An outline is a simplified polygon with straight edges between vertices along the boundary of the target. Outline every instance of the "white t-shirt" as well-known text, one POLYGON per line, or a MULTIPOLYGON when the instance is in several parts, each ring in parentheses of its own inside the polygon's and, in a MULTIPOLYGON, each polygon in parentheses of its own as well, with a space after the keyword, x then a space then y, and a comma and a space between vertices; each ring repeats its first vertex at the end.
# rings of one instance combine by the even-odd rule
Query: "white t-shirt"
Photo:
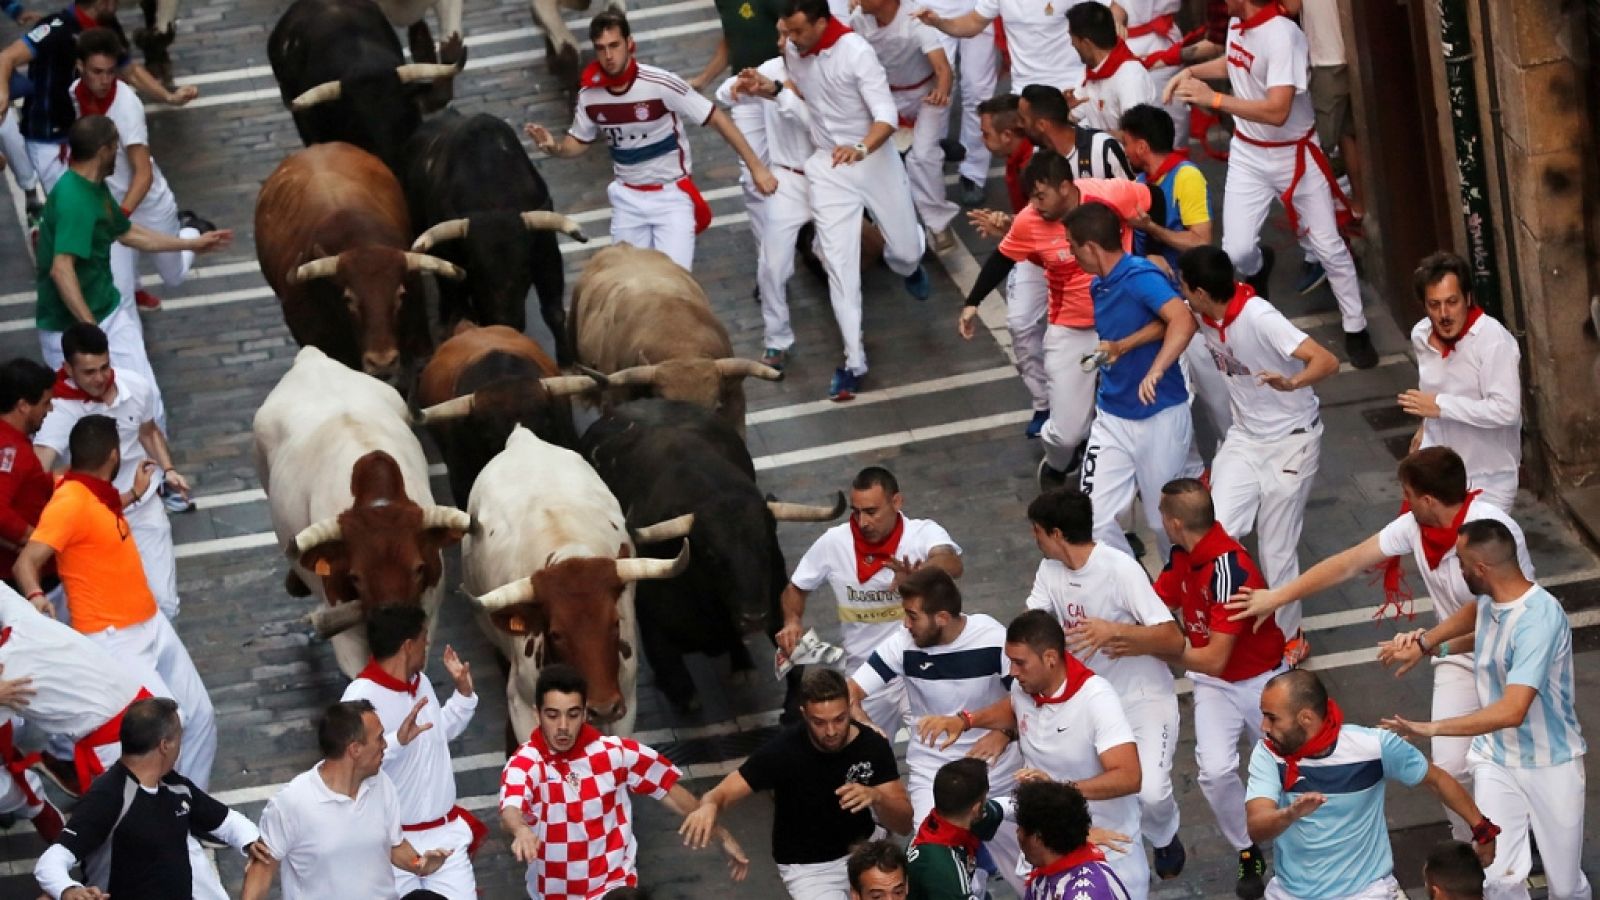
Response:
POLYGON ((626 91, 619 94, 602 87, 585 87, 580 90, 570 134, 586 144, 604 136, 613 163, 616 179, 624 184, 653 185, 672 183, 689 176, 692 171, 691 150, 684 123, 705 124, 716 107, 675 74, 653 66, 639 64, 636 78, 626 91))
MULTIPOLYGON (((132 489, 139 465, 148 457, 138 438, 144 423, 153 421, 156 402, 154 386, 137 371, 119 368, 115 370, 114 382, 116 394, 109 405, 97 400, 69 399, 57 396, 34 439, 35 445, 47 447, 56 453, 62 463, 70 464, 69 439, 72 428, 80 419, 92 414, 109 416, 116 421, 120 443, 121 465, 112 482, 120 492, 132 489)), ((153 478, 143 499, 147 498, 160 486, 161 478, 153 478)))
MULTIPOLYGON (((1105 773, 1099 755, 1119 745, 1136 743, 1116 689, 1105 678, 1091 676, 1069 701, 1040 705, 1015 682, 1011 688, 1011 700, 1025 766, 1041 770, 1057 781, 1082 781, 1105 773)), ((1137 793, 1108 800, 1088 802, 1093 825, 1128 835, 1140 835, 1140 811, 1137 793)), ((1132 851, 1144 852, 1136 841, 1132 851)), ((1106 851, 1109 860, 1121 855, 1106 851)))
POLYGON ((399 803, 393 783, 381 772, 360 784, 355 799, 333 792, 322 779, 321 763, 295 777, 265 808, 260 819, 261 838, 274 858, 279 859, 283 900, 317 900, 330 897, 369 898, 373 900, 398 900, 390 854, 404 840, 399 803))
MULTIPOLYGON (((1398 517, 1380 531, 1378 537, 1380 550, 1388 556, 1402 556, 1411 552, 1426 589, 1433 599, 1433 608, 1439 620, 1443 621, 1462 607, 1476 602, 1476 598, 1468 589, 1462 577, 1459 559, 1454 546, 1446 552, 1437 568, 1431 570, 1426 563, 1420 528, 1413 513, 1408 512, 1398 517)), ((1515 538, 1519 563, 1529 581, 1535 580, 1535 574, 1522 529, 1507 513, 1480 498, 1471 503, 1462 523, 1484 519, 1494 519, 1504 524, 1515 538)))
MULTIPOLYGON (((116 80, 112 81, 113 99, 105 114, 116 125, 119 141, 114 172, 105 179, 106 185, 119 204, 127 195, 133 171, 127 155, 127 146, 143 145, 149 150, 148 130, 145 110, 135 91, 127 85, 116 80)), ((155 210, 176 202, 160 167, 151 156, 152 181, 139 209, 155 210)), ((75 96, 80 80, 75 80, 70 89, 75 108, 82 114, 75 96)))
MULTIPOLYGON (((716 99, 727 106, 758 105, 761 113, 761 124, 767 156, 764 162, 792 170, 802 169, 806 160, 814 151, 810 131, 809 112, 803 100, 791 89, 782 90, 773 101, 742 94, 736 101, 731 90, 738 79, 736 75, 725 80, 716 93, 716 99)), ((789 81, 789 75, 782 56, 765 61, 756 70, 775 82, 789 81)))
POLYGON ((1200 336, 1211 358, 1224 377, 1228 390, 1234 429, 1251 439, 1272 441, 1284 438, 1297 429, 1310 429, 1318 419, 1319 400, 1311 387, 1283 393, 1260 383, 1259 374, 1269 371, 1293 378, 1305 365, 1291 355, 1308 338, 1264 298, 1254 297, 1247 301, 1235 320, 1220 333, 1196 313, 1200 336))
POLYGON ((1517 471, 1521 460, 1522 401, 1520 379, 1520 350, 1515 339, 1498 320, 1482 314, 1459 340, 1447 358, 1429 342, 1433 330, 1431 320, 1424 318, 1413 328, 1411 338, 1419 369, 1419 389, 1436 395, 1441 417, 1422 419, 1422 447, 1441 445, 1454 449, 1465 463, 1469 478, 1517 471))
POLYGON ((441 708, 434 688, 425 676, 419 676, 416 695, 388 688, 364 677, 358 677, 347 686, 341 700, 365 699, 371 702, 386 733, 387 745, 381 769, 395 787, 399 798, 403 826, 433 821, 446 815, 456 803, 457 793, 448 745, 462 734, 470 721, 478 703, 478 694, 466 698, 456 692, 441 708), (434 726, 417 735, 408 745, 401 746, 396 733, 419 698, 428 702, 418 715, 417 722, 434 726))
MULTIPOLYGON (((76 742, 107 723, 132 703, 142 686, 141 681, 94 641, 65 624, 40 613, 10 586, 0 583, 0 625, 7 635, 0 643, 0 677, 9 680, 32 678, 34 693, 23 712, 28 722, 48 734, 64 736, 76 742)), ((0 726, 19 715, 9 707, 0 706, 0 726)))
POLYGON ((1010 55, 1013 92, 1020 94, 1023 87, 1032 84, 1045 84, 1064 90, 1077 88, 1083 81, 1084 63, 1071 44, 1065 15, 1070 8, 1082 2, 1097 2, 1097 0, 978 0, 974 8, 979 15, 987 19, 1002 18, 1010 55))
MULTIPOLYGON (((1096 543, 1085 565, 1075 571, 1057 560, 1042 559, 1026 607, 1045 610, 1055 616, 1066 631, 1088 618, 1145 626, 1176 623, 1171 612, 1155 592, 1143 567, 1132 556, 1103 543, 1096 543)), ((1118 695, 1131 698, 1156 694, 1169 695, 1175 690, 1173 674, 1164 662, 1152 656, 1136 656, 1113 659, 1098 651, 1079 660, 1114 686, 1118 695)))
MULTIPOLYGON (((884 566, 864 583, 859 581, 851 527, 848 521, 826 530, 799 561, 789 582, 809 593, 827 582, 833 589, 837 603, 848 672, 858 669, 877 646, 896 632, 904 632, 901 599, 892 585, 895 573, 884 566)), ((924 562, 937 547, 948 547, 959 556, 961 549, 941 526, 931 520, 904 518, 904 529, 894 556, 915 563, 924 562)))
POLYGON ((1337 0, 1303 0, 1300 13, 1300 21, 1308 42, 1310 64, 1316 67, 1345 65, 1347 60, 1337 0))
POLYGON ((1241 30, 1238 17, 1230 21, 1227 48, 1227 71, 1233 94, 1243 100, 1258 101, 1266 99, 1270 87, 1292 86, 1296 91, 1288 116, 1282 125, 1275 126, 1236 117, 1236 133, 1250 139, 1265 142, 1298 141, 1314 128, 1314 111, 1308 92, 1308 53, 1305 35, 1291 19, 1278 15, 1247 30, 1241 30))
POLYGON ((1093 80, 1086 79, 1076 95, 1085 101, 1074 108, 1073 113, 1082 124, 1106 132, 1119 131, 1121 115, 1132 107, 1142 104, 1156 105, 1158 100, 1152 80, 1142 63, 1135 59, 1126 61, 1119 65, 1113 74, 1103 79, 1093 80))
POLYGON ((815 53, 802 55, 793 42, 789 42, 784 53, 785 64, 794 81, 799 84, 809 110, 812 140, 819 152, 863 142, 872 125, 878 122, 898 127, 899 114, 888 85, 887 77, 870 44, 858 34, 848 33, 840 37, 832 46, 815 53))
POLYGON ((902 2, 895 17, 886 25, 879 25, 876 17, 858 9, 851 16, 848 22, 850 28, 868 41, 883 67, 891 91, 901 92, 915 87, 922 88, 930 86, 934 71, 927 54, 942 48, 940 33, 914 18, 910 7, 902 2))

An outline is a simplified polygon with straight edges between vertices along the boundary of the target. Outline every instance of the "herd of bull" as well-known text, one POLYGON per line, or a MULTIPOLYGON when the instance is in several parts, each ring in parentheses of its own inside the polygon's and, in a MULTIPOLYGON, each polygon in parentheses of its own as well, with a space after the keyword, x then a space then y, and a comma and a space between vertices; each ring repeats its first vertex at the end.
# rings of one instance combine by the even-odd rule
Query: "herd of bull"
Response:
POLYGON ((295 0, 270 35, 269 60, 307 148, 288 157, 263 184, 256 211, 257 257, 301 352, 253 419, 256 460, 276 533, 292 559, 285 589, 320 601, 311 622, 334 643, 340 668, 352 678, 367 661, 362 618, 375 605, 416 602, 435 614, 443 600, 444 548, 461 543, 463 585, 482 628, 509 665, 509 721, 516 736, 534 730, 534 685, 540 667, 558 661, 575 665, 590 680, 590 718, 621 733, 633 728, 639 644, 665 697, 682 711, 699 705, 684 653, 728 656, 735 673, 755 668, 744 634, 774 627, 787 572, 775 530, 779 521, 829 521, 845 512, 842 494, 828 507, 779 502, 761 493, 744 439, 744 378, 777 379, 779 372, 733 354, 729 336, 694 277, 661 254, 620 243, 593 254, 574 287, 569 317, 557 232, 586 241, 576 222, 553 211, 549 190, 509 125, 491 116, 422 115, 447 103, 458 65, 406 62, 390 22, 372 0, 295 0), (445 462, 455 506, 436 505, 417 425, 428 429, 445 462), (525 333, 524 302, 532 287, 558 348, 555 361, 525 333), (435 347, 425 288, 436 287, 444 342, 435 347), (601 416, 579 435, 573 400, 601 409, 601 416))

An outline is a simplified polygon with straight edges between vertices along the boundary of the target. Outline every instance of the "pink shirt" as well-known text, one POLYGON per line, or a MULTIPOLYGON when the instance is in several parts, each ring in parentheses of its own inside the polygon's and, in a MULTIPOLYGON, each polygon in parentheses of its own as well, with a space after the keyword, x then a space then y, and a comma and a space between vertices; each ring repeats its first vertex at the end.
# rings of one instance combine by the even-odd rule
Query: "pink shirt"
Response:
MULTIPOLYGON (((1063 222, 1045 220, 1031 204, 1017 214, 1010 229, 999 245, 999 251, 1012 260, 1032 262, 1045 270, 1049 292, 1048 320, 1051 325, 1076 328, 1094 327, 1093 307, 1089 292, 1092 277, 1079 266, 1073 254, 1070 239, 1063 222)), ((1150 210, 1150 194, 1147 185, 1121 179, 1078 179, 1075 183, 1081 193, 1081 202, 1100 202, 1112 208, 1125 220, 1150 210)), ((1133 231, 1125 226, 1122 235, 1124 252, 1132 252, 1133 231)))

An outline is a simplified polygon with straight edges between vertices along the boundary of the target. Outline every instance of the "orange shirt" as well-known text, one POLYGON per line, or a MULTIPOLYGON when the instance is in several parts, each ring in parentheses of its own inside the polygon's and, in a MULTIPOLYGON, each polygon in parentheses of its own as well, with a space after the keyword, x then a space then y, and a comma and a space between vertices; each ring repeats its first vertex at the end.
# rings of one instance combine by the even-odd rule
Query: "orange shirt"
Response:
MULTIPOLYGON (((999 245, 999 251, 1011 260, 1032 262, 1045 270, 1049 293, 1048 322, 1053 325, 1085 329, 1094 327, 1093 305, 1089 292, 1092 276, 1082 270, 1075 259, 1065 225, 1059 221, 1047 221, 1029 204, 1017 213, 1008 232, 999 245)), ((1147 185, 1120 179, 1078 179, 1075 183, 1079 189, 1082 202, 1100 202, 1114 209, 1124 221, 1150 209, 1150 194, 1147 185)), ((1132 252, 1133 231, 1123 224, 1123 252, 1132 252)))
POLYGON ((30 539, 50 546, 55 551, 57 570, 66 591, 72 627, 86 635, 114 627, 125 627, 145 622, 157 613, 157 603, 151 593, 130 526, 110 511, 82 484, 63 480, 45 507, 30 539))

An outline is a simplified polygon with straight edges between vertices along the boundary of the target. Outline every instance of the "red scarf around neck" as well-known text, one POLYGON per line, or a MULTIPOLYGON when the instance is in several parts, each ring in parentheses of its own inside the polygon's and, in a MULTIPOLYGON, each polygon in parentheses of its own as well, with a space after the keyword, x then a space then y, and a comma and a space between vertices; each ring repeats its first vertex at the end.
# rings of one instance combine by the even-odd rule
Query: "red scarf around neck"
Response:
POLYGON ((1202 321, 1208 326, 1217 330, 1219 341, 1226 342, 1226 328, 1232 324, 1242 312, 1248 301, 1256 296, 1254 289, 1249 285, 1243 282, 1237 282, 1232 296, 1225 310, 1223 318, 1220 322, 1205 314, 1201 314, 1202 321))
POLYGON ((1277 0, 1273 0, 1255 14, 1234 24, 1232 28, 1242 34, 1277 17, 1286 15, 1285 11, 1277 0))
POLYGON ((582 72, 580 82, 583 87, 603 88, 619 92, 627 90, 634 82, 638 74, 638 64, 636 59, 631 58, 621 74, 617 76, 610 76, 601 67, 597 61, 589 63, 582 72))
POLYGON ((411 698, 416 696, 420 683, 420 673, 412 678, 410 682, 401 681, 383 669, 376 658, 370 658, 366 666, 356 678, 363 678, 391 691, 407 693, 411 698))
POLYGON ((1335 701, 1330 698, 1327 703, 1328 710, 1321 730, 1306 740, 1302 746, 1292 753, 1283 751, 1269 736, 1263 736, 1263 740, 1269 750, 1284 760, 1283 789, 1288 792, 1299 779, 1299 764, 1301 760, 1316 757, 1333 748, 1337 741, 1343 722, 1342 712, 1335 701))
POLYGON ((852 30, 839 21, 837 17, 830 16, 825 27, 823 34, 811 49, 799 52, 801 56, 814 56, 831 47, 844 35, 852 33, 852 30))
POLYGON ((1065 872, 1090 862, 1103 862, 1105 858, 1103 852, 1089 842, 1071 853, 1063 855, 1047 865, 1035 868, 1026 876, 1026 883, 1031 884, 1035 879, 1065 872))
POLYGON ((565 753, 556 753, 549 746, 540 728, 535 728, 529 741, 546 761, 568 761, 579 757, 588 746, 603 735, 592 725, 585 722, 572 746, 565 753))
MULTIPOLYGON (((1186 596, 1205 597, 1211 581, 1211 563, 1230 552, 1243 552, 1244 548, 1224 529, 1220 522, 1216 522, 1191 550, 1186 551, 1180 546, 1174 545, 1171 554, 1171 570, 1183 578, 1186 596)), ((1234 586, 1236 590, 1240 587, 1266 587, 1265 583, 1234 586)), ((1226 597, 1217 597, 1212 600, 1219 603, 1228 601, 1226 597)))
POLYGON ((112 511, 118 520, 125 520, 120 492, 111 482, 83 472, 70 470, 62 477, 62 483, 75 482, 84 486, 95 498, 112 511))
POLYGON ((115 383, 115 370, 110 370, 105 389, 99 397, 89 395, 73 382, 67 372, 64 365, 57 371, 55 381, 52 388, 53 398, 58 399, 63 399, 87 402, 105 402, 101 399, 111 390, 115 383))
POLYGON ((104 27, 104 23, 85 12, 80 6, 73 4, 71 8, 75 18, 83 29, 87 30, 99 27, 104 27))
POLYGON ((940 815, 937 810, 932 810, 923 821, 912 842, 913 846, 925 844, 949 847, 963 851, 969 860, 976 856, 981 843, 978 837, 968 829, 955 825, 940 815))
MULTIPOLYGON (((1451 524, 1443 527, 1418 524, 1425 559, 1430 570, 1436 570, 1446 556, 1455 546, 1459 533, 1473 499, 1483 492, 1479 489, 1468 492, 1451 524)), ((1414 620, 1411 603, 1415 596, 1405 581, 1399 557, 1389 557, 1377 568, 1381 575, 1385 594, 1384 603, 1373 617, 1380 620, 1391 607, 1397 619, 1402 614, 1414 620)), ((1412 511, 1409 503, 1402 502, 1400 516, 1412 511)))
POLYGON ((1147 184, 1158 185, 1166 175, 1183 162, 1188 161, 1190 156, 1188 147, 1175 149, 1167 154, 1160 166, 1147 179, 1147 184))
POLYGON ((117 86, 117 80, 113 79, 109 90, 104 98, 97 97, 90 91, 85 83, 80 79, 73 88, 74 96, 78 104, 81 116, 100 115, 106 115, 110 108, 116 96, 117 86))
POLYGON ((1070 653, 1063 654, 1066 672, 1064 684, 1060 692, 1052 696, 1037 694, 1030 695, 1037 706, 1043 706, 1064 703, 1070 700, 1095 673, 1070 653))
POLYGON ((1446 338, 1434 331, 1434 336, 1441 346, 1441 354, 1442 358, 1448 358, 1461 339, 1465 337, 1472 327, 1483 314, 1483 309, 1475 304, 1468 308, 1462 328, 1454 338, 1446 338))
POLYGON ((1113 76, 1123 64, 1131 62, 1138 62, 1138 57, 1132 53, 1125 40, 1119 39, 1117 43, 1100 65, 1087 70, 1085 76, 1086 83, 1104 80, 1113 76))
POLYGON ((889 534, 881 541, 873 542, 867 540, 860 528, 856 518, 852 515, 849 522, 856 559, 858 582, 865 584, 893 558, 904 532, 905 519, 903 515, 897 515, 896 524, 889 534))

